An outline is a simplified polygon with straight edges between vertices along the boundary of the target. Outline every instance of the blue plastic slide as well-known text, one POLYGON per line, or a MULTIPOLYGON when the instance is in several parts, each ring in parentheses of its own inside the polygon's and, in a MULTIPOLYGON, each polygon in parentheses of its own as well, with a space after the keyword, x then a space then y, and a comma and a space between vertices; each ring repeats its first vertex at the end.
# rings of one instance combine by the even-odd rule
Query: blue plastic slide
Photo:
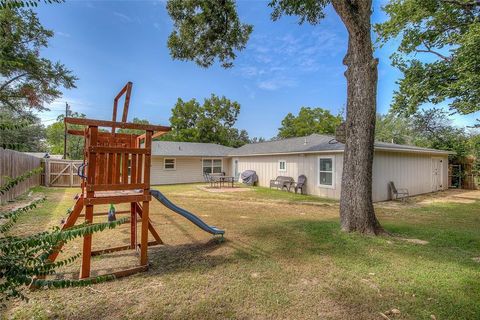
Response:
POLYGON ((202 220, 195 215, 186 210, 179 207, 174 204, 163 195, 160 191, 156 190, 150 190, 150 194, 166 207, 178 214, 179 214, 187 219, 203 230, 214 235, 223 235, 225 231, 219 229, 214 226, 209 226, 202 220))

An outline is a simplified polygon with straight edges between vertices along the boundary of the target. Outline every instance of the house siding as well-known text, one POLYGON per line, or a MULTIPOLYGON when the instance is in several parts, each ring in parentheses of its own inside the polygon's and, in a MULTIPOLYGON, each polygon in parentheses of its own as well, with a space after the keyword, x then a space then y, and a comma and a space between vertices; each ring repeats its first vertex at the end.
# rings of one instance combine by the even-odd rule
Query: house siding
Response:
MULTIPOLYGON (((151 184, 155 185, 189 183, 203 182, 204 180, 202 169, 202 157, 170 157, 152 156, 151 165, 151 184), (163 166, 164 162, 164 158, 168 159, 172 158, 176 158, 176 166, 175 170, 165 170, 163 166)), ((223 170, 228 176, 230 173, 230 162, 228 158, 210 157, 216 159, 222 159, 223 170)))
POLYGON ((340 198, 340 191, 342 171, 343 154, 339 153, 324 153, 320 154, 302 154, 286 155, 262 156, 232 157, 232 164, 237 158, 240 173, 246 170, 256 170, 259 179, 258 186, 269 187, 270 180, 274 179, 278 176, 292 176, 296 181, 299 175, 304 174, 307 178, 307 182, 306 193, 314 195, 338 199, 340 198), (318 158, 321 157, 334 157, 334 187, 330 188, 318 186, 318 158), (286 160, 286 171, 278 171, 278 160, 286 160))
POLYGON ((448 156, 444 155, 437 155, 413 153, 389 152, 380 152, 375 152, 373 167, 373 201, 384 201, 390 199, 388 187, 389 181, 394 181, 396 188, 407 188, 410 194, 413 195, 428 193, 433 191, 432 170, 432 158, 438 158, 442 160, 442 189, 448 189, 448 156))
MULTIPOLYGON (((306 190, 308 194, 337 199, 340 198, 343 167, 343 153, 318 153, 314 154, 302 154, 232 157, 231 162, 232 169, 234 161, 238 159, 238 173, 248 170, 256 170, 259 179, 258 186, 269 187, 270 180, 280 176, 292 176, 296 181, 299 175, 305 174, 307 178, 307 186, 306 190), (334 157, 334 186, 330 188, 319 186, 318 181, 318 157, 334 157), (286 171, 279 171, 278 160, 286 160, 286 171)), ((446 189, 448 185, 448 157, 444 155, 437 155, 414 153, 391 152, 377 151, 374 156, 373 171, 373 202, 389 200, 388 182, 393 180, 398 188, 407 188, 412 195, 432 192, 432 157, 442 158, 442 189, 446 189)))

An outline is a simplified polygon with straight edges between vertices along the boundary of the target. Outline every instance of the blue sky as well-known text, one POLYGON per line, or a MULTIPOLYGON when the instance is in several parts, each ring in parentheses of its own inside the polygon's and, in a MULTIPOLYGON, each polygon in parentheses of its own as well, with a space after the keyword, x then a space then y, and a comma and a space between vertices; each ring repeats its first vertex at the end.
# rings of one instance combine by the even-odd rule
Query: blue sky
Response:
MULTIPOLYGON (((134 83, 128 119, 135 117, 147 119, 152 123, 168 125, 171 109, 179 97, 185 100, 195 98, 200 101, 212 94, 223 95, 240 103, 242 108, 236 127, 247 130, 251 137, 256 136, 269 138, 276 135, 282 119, 288 112, 297 113, 301 106, 323 107, 336 114, 343 110, 346 102, 346 82, 342 62, 347 46, 347 34, 343 25, 331 8, 327 9, 327 17, 318 26, 298 25, 295 17, 285 17, 275 23, 271 21, 267 1, 238 1, 238 10, 242 21, 254 25, 254 30, 246 49, 238 54, 234 67, 226 70, 216 65, 206 70, 191 62, 173 61, 165 44, 172 29, 172 23, 166 11, 164 1, 68 1, 64 4, 42 5, 36 9, 43 24, 56 33, 44 53, 46 57, 63 62, 79 78, 76 89, 65 91, 62 98, 50 105, 51 111, 39 115, 47 126, 61 113, 67 100, 74 111, 83 112, 90 118, 111 120, 113 98, 128 80, 134 83)), ((384 113, 388 110, 400 73, 390 65, 389 57, 395 48, 393 44, 376 50, 375 54, 379 59, 378 111, 384 113)), ((473 115, 453 117, 454 123, 460 126, 471 124, 480 117, 478 113, 473 115)), ((382 1, 375 1, 373 22, 382 21, 385 17, 380 8, 382 1)))

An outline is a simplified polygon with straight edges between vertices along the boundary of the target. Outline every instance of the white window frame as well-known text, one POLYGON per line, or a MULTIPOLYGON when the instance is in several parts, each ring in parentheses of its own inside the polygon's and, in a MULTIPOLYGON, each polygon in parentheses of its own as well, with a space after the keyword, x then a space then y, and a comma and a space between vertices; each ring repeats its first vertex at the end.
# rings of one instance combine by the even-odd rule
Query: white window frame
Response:
POLYGON ((324 188, 335 189, 335 156, 319 156, 317 159, 317 183, 318 187, 324 188), (321 171, 320 168, 320 163, 321 159, 331 159, 332 163, 332 171, 321 171), (332 174, 332 185, 321 184, 320 173, 322 172, 327 172, 332 174))
POLYGON ((168 171, 172 171, 176 170, 176 158, 164 158, 163 165, 163 170, 168 171), (166 168, 166 161, 168 160, 173 160, 174 167, 172 168, 166 168))
POLYGON ((213 172, 213 161, 216 160, 220 160, 221 162, 221 172, 224 172, 224 165, 223 158, 202 158, 201 163, 201 169, 202 175, 204 172, 204 160, 210 160, 211 162, 212 174, 213 172))
POLYGON ((277 167, 279 172, 286 172, 287 170, 287 161, 285 160, 278 160, 278 167, 277 167), (281 168, 281 163, 283 162, 284 164, 284 169, 281 168))

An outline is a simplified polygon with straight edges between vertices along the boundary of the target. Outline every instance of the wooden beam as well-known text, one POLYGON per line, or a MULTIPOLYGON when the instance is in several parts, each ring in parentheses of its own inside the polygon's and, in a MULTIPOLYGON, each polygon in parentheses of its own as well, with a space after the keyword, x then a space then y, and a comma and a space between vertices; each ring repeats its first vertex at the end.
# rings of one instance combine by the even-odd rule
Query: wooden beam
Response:
MULTIPOLYGON (((148 224, 148 228, 153 237, 155 238, 157 243, 160 244, 164 244, 164 243, 151 222, 151 219, 149 219, 148 224)), ((142 207, 141 209, 140 205, 136 204, 137 208, 137 212, 141 219, 142 218, 143 220, 142 213, 142 207)))
MULTIPOLYGON (((135 134, 119 133, 115 133, 115 137, 118 138, 130 139, 132 136, 136 138, 140 135, 135 134)), ((69 134, 73 135, 84 136, 85 132, 82 130, 76 130, 70 129, 66 132, 69 134)), ((98 132, 98 137, 101 138, 102 138, 113 135, 111 134, 113 133, 108 132, 98 132)))
MULTIPOLYGON (((131 275, 136 273, 143 272, 148 270, 148 265, 143 265, 135 267, 128 269, 110 273, 108 274, 103 274, 100 276, 113 276, 115 279, 120 278, 131 275)), ((96 277, 86 278, 84 278, 92 281, 92 283, 96 283, 96 277)))
POLYGON ((120 153, 141 154, 150 154, 152 150, 145 148, 122 148, 118 147, 100 146, 91 146, 87 148, 89 152, 104 153, 120 153))
POLYGON ((128 111, 130 100, 131 93, 132 87, 132 82, 128 82, 126 85, 126 93, 125 97, 124 106, 122 117, 122 122, 126 122, 127 121, 128 111))
MULTIPOLYGON (((92 238, 92 234, 88 234, 84 236, 83 241, 82 262, 81 267, 80 278, 90 278, 91 260, 92 238)), ((96 153, 91 151, 88 155, 88 163, 87 184, 95 184, 96 164, 96 153)), ((85 222, 89 224, 93 223, 93 216, 94 208, 93 203, 89 203, 85 202, 86 207, 85 212, 85 222)), ((96 145, 97 141, 98 127, 94 126, 95 127, 89 127, 89 137, 88 144, 92 145, 96 145)), ((94 197, 94 191, 87 191, 87 197, 89 198, 94 197)))
MULTIPOLYGON (((104 216, 108 215, 108 212, 94 212, 93 216, 104 216)), ((114 213, 119 214, 126 214, 131 212, 128 210, 119 210, 121 211, 117 211, 114 213)), ((80 214, 79 217, 83 217, 85 216, 84 214, 80 214)))
MULTIPOLYGON (((152 135, 152 139, 163 135, 169 132, 157 132, 152 135)), ((142 135, 137 136, 137 138, 139 142, 144 139, 145 139, 145 134, 140 134, 142 135)))
POLYGON ((171 128, 166 126, 152 125, 148 124, 130 123, 117 122, 104 120, 99 120, 83 118, 79 118, 65 117, 64 120, 67 123, 72 124, 89 126, 108 127, 116 127, 126 129, 148 130, 157 132, 160 131, 167 132, 171 130, 171 128))
POLYGON ((125 190, 129 190, 144 189, 148 186, 147 185, 142 183, 137 184, 133 183, 135 184, 104 184, 88 185, 87 187, 87 191, 110 191, 125 190))
POLYGON ((85 199, 85 204, 88 205, 114 204, 133 202, 146 201, 151 201, 151 196, 141 194, 143 195, 129 195, 121 196, 123 195, 115 196, 101 197, 93 198, 95 197, 85 199))

